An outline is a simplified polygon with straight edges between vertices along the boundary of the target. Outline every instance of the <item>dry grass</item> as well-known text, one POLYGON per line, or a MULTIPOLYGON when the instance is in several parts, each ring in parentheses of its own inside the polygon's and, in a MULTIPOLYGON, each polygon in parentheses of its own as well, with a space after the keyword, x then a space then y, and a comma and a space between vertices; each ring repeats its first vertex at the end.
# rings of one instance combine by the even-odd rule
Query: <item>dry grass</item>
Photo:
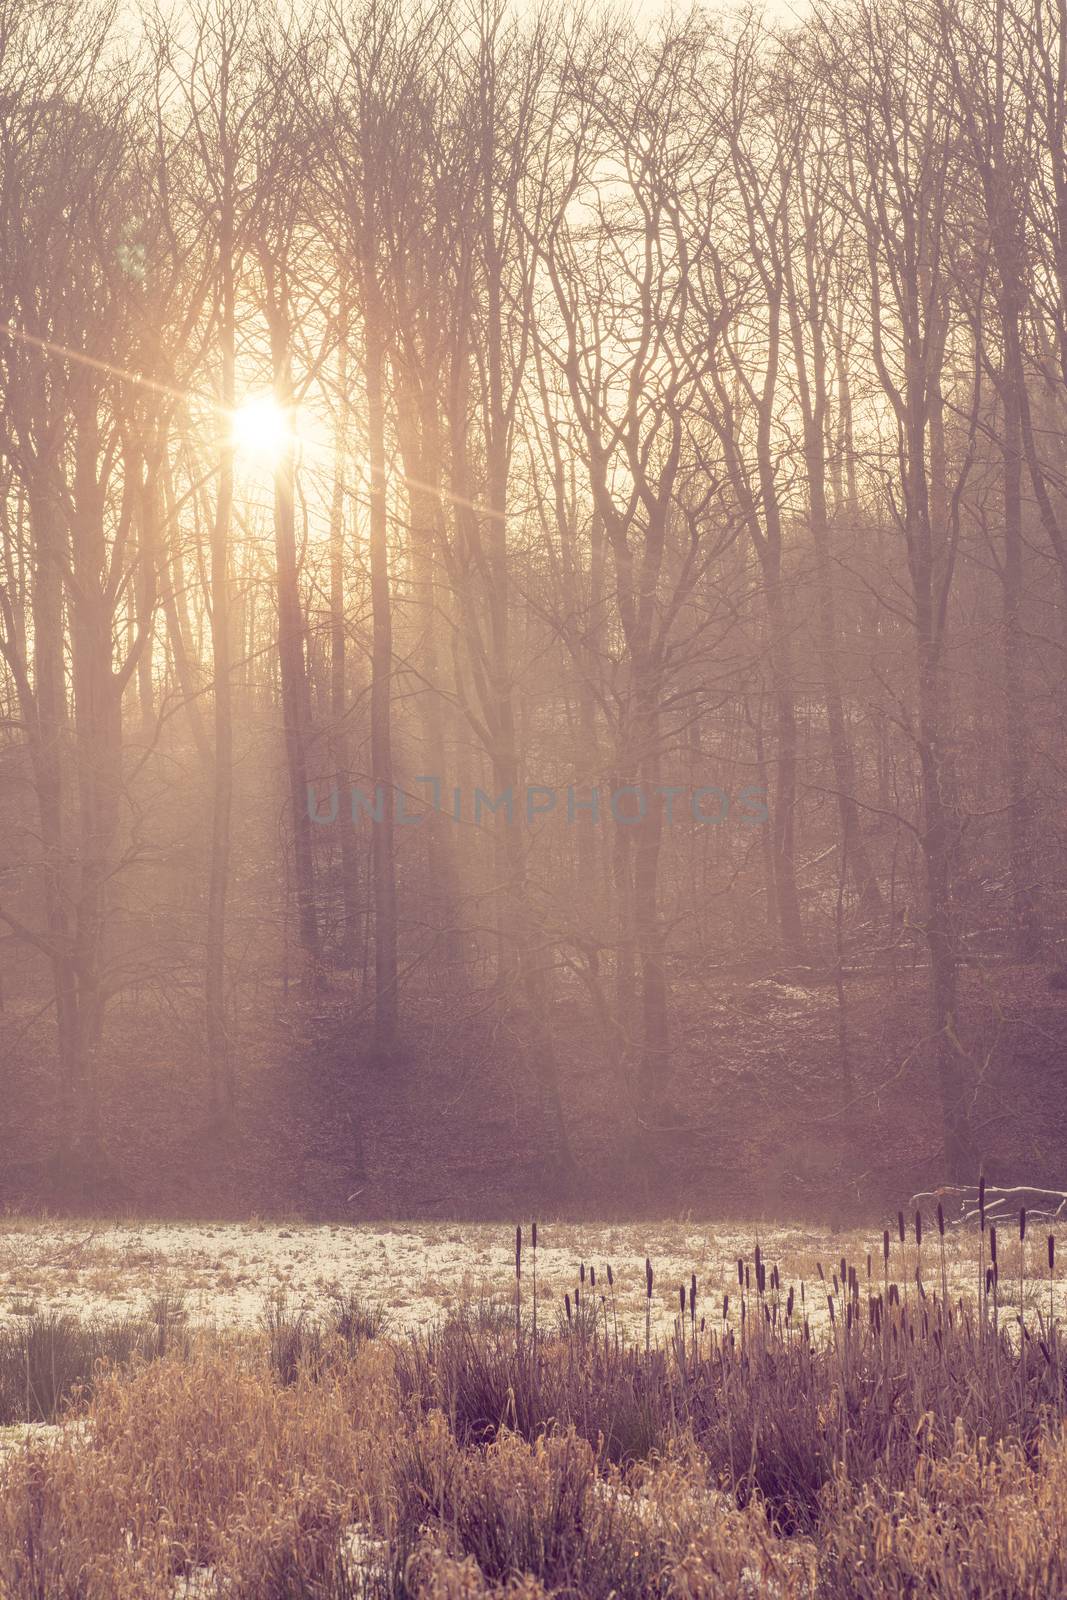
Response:
MULTIPOLYGON (((724 1312, 718 1284, 673 1284, 675 1327, 644 1350, 642 1295, 602 1268, 575 1273, 569 1320, 542 1286, 534 1335, 531 1249, 497 1281, 498 1297, 423 1333, 384 1331, 375 1308, 349 1297, 310 1316, 277 1300, 256 1335, 189 1331, 173 1301, 157 1306, 154 1337, 118 1352, 64 1389, 69 1426, 0 1457, 0 1600, 177 1600, 180 1595, 236 1600, 401 1600, 408 1596, 666 1597, 807 1600, 935 1594, 949 1600, 1036 1599, 1067 1592, 1067 1538, 1061 1513, 1067 1482, 1062 1352, 1034 1242, 1022 1285, 1025 1330, 1001 1293, 944 1298, 937 1231, 923 1242, 922 1284, 897 1269, 915 1268, 915 1240, 848 1261, 824 1261, 802 1297, 767 1253, 746 1253, 724 1312), (825 1331, 812 1327, 821 1300, 825 1331)), ((1008 1279, 1010 1250, 1002 1241, 999 1268, 1008 1279)))

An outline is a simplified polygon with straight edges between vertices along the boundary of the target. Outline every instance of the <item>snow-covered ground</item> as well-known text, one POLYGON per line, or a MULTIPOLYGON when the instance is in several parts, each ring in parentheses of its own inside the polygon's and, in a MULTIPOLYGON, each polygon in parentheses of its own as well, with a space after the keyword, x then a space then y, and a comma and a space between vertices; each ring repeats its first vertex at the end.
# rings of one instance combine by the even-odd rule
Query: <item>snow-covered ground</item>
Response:
MULTIPOLYGON (((0 1217, 0 1324, 40 1311, 67 1311, 82 1316, 143 1314, 161 1290, 182 1294, 191 1323, 222 1329, 257 1328, 269 1298, 282 1293, 293 1311, 321 1311, 333 1292, 355 1293, 383 1307, 392 1331, 425 1327, 463 1301, 514 1297, 514 1229, 504 1224, 429 1223, 380 1225, 80 1222, 0 1217)), ((808 1227, 704 1223, 685 1221, 620 1225, 539 1223, 537 1262, 539 1315, 550 1324, 578 1279, 580 1262, 596 1268, 596 1298, 611 1296, 605 1268, 611 1264, 619 1326, 643 1333, 645 1314, 645 1256, 651 1257, 655 1273, 653 1308, 657 1327, 669 1329, 678 1310, 678 1287, 698 1275, 698 1314, 719 1325, 724 1293, 731 1297, 731 1322, 737 1305, 737 1256, 750 1261, 757 1241, 769 1267, 779 1265, 783 1299, 790 1284, 807 1284, 807 1308, 813 1321, 821 1321, 826 1302, 816 1263, 831 1277, 844 1254, 865 1282, 867 1253, 871 1251, 876 1288, 882 1277, 882 1237, 873 1231, 817 1232, 808 1227)), ((949 1238, 949 1278, 958 1290, 977 1285, 977 1240, 974 1234, 949 1238)), ((1026 1244, 1036 1305, 1047 1306, 1043 1235, 1026 1244)), ((928 1218, 921 1265, 928 1290, 941 1286, 937 1237, 928 1218)), ((894 1229, 890 1277, 914 1285, 915 1245, 910 1228, 903 1265, 894 1229)), ((1001 1290, 1005 1300, 1018 1277, 1018 1240, 1002 1245, 1001 1290)), ((533 1269, 528 1226, 523 1229, 523 1297, 529 1309, 533 1269)))

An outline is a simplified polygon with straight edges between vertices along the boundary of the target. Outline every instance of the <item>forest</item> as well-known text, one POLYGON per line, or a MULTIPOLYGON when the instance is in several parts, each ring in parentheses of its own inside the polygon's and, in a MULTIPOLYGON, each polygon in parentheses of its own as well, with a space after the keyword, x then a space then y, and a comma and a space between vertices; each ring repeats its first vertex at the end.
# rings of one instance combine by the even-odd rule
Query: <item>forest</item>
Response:
POLYGON ((622 1213, 701 1204, 734 1214, 866 1216, 918 1189, 993 1178, 1063 1188, 1067 1071, 1067 10, 1046 0, 818 0, 794 13, 431 0, 332 0, 287 10, 249 0, 195 0, 174 9, 104 0, 0 0, 0 1205, 132 1206, 160 1214, 511 1215, 524 1204, 622 1213))

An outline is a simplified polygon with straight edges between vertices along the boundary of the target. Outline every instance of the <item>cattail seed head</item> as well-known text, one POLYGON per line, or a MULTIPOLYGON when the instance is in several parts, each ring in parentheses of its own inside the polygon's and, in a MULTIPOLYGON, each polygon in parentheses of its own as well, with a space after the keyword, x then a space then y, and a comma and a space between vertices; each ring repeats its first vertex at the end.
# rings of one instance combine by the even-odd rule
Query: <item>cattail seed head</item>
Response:
POLYGON ((898 1226, 899 1240, 902 1245, 905 1241, 906 1234, 905 1229, 905 1224, 903 1210, 898 1211, 898 1226))
POLYGON ((723 1298, 723 1303, 722 1314, 724 1322, 727 1321, 729 1309, 729 1295, 725 1294, 723 1298))
POLYGON ((697 1295, 697 1282, 695 1273, 692 1272, 690 1286, 690 1308, 691 1318, 695 1313, 695 1307, 697 1295))
POLYGON ((1048 1250, 1048 1261, 1049 1271, 1053 1272, 1055 1268, 1055 1234, 1049 1233, 1047 1242, 1048 1250))
POLYGON ((609 1287, 613 1287, 614 1281, 612 1268, 609 1262, 606 1269, 609 1287))
POLYGON ((571 1301, 569 1293, 565 1293, 565 1303, 566 1317, 569 1325, 572 1321, 572 1314, 571 1301))
POLYGON ((737 1270, 739 1287, 744 1287, 744 1266, 743 1259, 739 1257, 737 1261, 737 1270))
POLYGON ((1019 1213, 1019 1232, 1020 1242, 1025 1241, 1026 1233, 1026 1209, 1022 1206, 1019 1213))
POLYGON ((915 1236, 917 1246, 921 1246, 922 1240, 922 1215, 921 1211, 917 1209, 915 1215, 915 1236))
POLYGON ((584 1285, 586 1273, 584 1261, 580 1263, 579 1277, 580 1283, 584 1285))
POLYGON ((995 1265, 997 1261, 997 1231, 995 1225, 991 1225, 989 1233, 991 1262, 995 1265))
POLYGON ((890 1244, 889 1241, 889 1229, 883 1229, 883 1259, 887 1264, 889 1257, 890 1244))
POLYGON ((646 1281, 646 1297, 650 1300, 652 1296, 654 1276, 652 1265, 650 1259, 646 1257, 645 1269, 646 1281))
POLYGON ((596 1279, 595 1266, 590 1267, 590 1286, 595 1289, 596 1279))
POLYGON ((531 1233, 532 1250, 536 1251, 537 1247, 537 1223, 535 1220, 532 1224, 531 1233))
POLYGON ((686 1297, 684 1285, 679 1285, 679 1295, 680 1309, 683 1316, 686 1308, 686 1297))
POLYGON ((939 1235, 943 1238, 945 1233, 945 1221, 943 1207, 939 1200, 937 1208, 937 1222, 939 1235))
POLYGON ((981 1232, 985 1231, 986 1218, 985 1213, 985 1193, 986 1185, 984 1173, 980 1175, 978 1197, 980 1224, 981 1232))
POLYGON ((521 1275, 522 1234, 521 1225, 516 1227, 515 1254, 515 1274, 518 1279, 521 1275))

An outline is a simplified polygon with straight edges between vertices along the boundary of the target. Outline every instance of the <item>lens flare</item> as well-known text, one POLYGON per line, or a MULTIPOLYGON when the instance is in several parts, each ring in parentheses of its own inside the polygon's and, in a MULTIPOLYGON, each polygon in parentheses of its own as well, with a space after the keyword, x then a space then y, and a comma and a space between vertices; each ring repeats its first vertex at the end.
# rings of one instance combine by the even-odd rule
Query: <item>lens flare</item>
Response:
POLYGON ((232 438, 234 446, 239 453, 268 462, 275 462, 293 446, 294 436, 287 413, 270 394, 249 397, 232 415, 232 438))

